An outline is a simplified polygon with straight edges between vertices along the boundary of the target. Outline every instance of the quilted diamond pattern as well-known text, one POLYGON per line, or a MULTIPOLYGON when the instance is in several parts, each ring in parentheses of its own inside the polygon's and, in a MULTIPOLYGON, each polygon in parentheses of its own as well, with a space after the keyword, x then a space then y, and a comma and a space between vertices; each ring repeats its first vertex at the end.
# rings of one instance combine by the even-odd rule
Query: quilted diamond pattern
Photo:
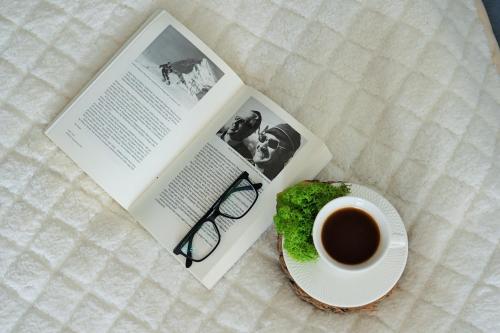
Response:
POLYGON ((222 0, 106 1, 25 0, 0 2, 0 331, 26 332, 253 332, 460 331, 483 332, 500 331, 500 77, 492 62, 485 35, 472 0, 429 0, 407 1, 373 0, 222 0), (319 176, 324 179, 339 179, 366 184, 385 194, 401 212, 409 233, 410 251, 407 268, 393 294, 372 314, 337 315, 321 312, 295 298, 279 268, 275 251, 274 229, 268 230, 211 292, 204 289, 106 194, 43 135, 44 128, 154 9, 165 7, 211 47, 251 85, 269 95, 323 139, 334 153, 334 159, 319 176))

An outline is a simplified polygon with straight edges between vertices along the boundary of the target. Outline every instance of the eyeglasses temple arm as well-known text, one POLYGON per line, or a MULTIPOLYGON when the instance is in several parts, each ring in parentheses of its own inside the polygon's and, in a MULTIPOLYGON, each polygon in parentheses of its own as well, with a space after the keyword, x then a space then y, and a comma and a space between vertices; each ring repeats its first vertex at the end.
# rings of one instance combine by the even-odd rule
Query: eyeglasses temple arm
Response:
POLYGON ((192 246, 193 238, 190 238, 188 242, 187 254, 186 258, 185 267, 188 268, 192 265, 192 246))

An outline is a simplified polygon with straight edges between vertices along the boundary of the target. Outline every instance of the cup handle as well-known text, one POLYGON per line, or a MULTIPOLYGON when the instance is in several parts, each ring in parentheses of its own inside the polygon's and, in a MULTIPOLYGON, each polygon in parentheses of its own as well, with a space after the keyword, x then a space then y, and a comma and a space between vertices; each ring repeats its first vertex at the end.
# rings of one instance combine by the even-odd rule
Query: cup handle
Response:
POLYGON ((394 234, 392 235, 391 236, 391 240, 389 246, 389 248, 401 248, 406 246, 407 245, 407 241, 405 235, 403 234, 394 234))

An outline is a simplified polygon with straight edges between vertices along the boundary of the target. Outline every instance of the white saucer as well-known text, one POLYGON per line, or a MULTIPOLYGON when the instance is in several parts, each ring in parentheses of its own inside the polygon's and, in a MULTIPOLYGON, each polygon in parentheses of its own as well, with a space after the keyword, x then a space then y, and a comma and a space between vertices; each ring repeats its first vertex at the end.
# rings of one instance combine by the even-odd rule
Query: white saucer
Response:
POLYGON ((355 184, 351 184, 351 195, 365 199, 373 203, 387 216, 392 234, 404 240, 404 245, 396 248, 389 248, 386 256, 375 266, 360 272, 348 272, 330 266, 323 259, 319 258, 315 262, 301 263, 297 262, 287 255, 287 251, 283 248, 283 255, 288 270, 295 281, 306 293, 317 300, 329 305, 339 307, 359 307, 373 302, 380 298, 392 289, 403 273, 406 264, 408 253, 408 242, 405 227, 396 209, 382 196, 369 188, 355 184))

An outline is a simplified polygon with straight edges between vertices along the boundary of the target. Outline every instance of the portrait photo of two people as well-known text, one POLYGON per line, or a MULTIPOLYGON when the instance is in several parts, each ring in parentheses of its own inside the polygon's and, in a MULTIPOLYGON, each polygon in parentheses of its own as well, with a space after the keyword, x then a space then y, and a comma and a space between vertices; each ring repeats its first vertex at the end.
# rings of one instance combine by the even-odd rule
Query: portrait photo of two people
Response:
POLYGON ((304 144, 300 134, 291 126, 278 117, 265 106, 251 97, 229 120, 217 133, 217 136, 224 141, 258 170, 271 181, 275 178, 293 156, 298 149, 304 144))

